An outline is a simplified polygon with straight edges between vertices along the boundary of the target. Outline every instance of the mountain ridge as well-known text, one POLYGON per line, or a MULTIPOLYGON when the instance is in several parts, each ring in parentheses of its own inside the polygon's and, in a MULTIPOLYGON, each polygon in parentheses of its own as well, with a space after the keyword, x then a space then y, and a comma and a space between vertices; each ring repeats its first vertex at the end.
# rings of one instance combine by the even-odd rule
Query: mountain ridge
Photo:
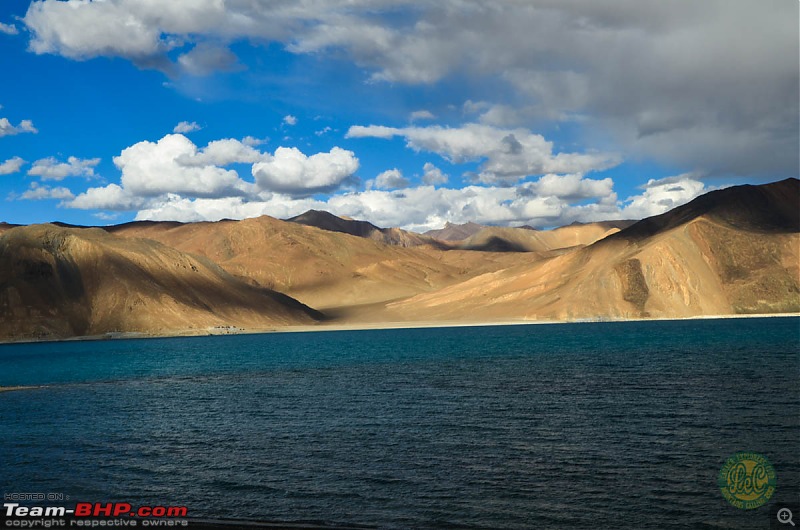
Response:
POLYGON ((383 230, 367 222, 338 218, 332 214, 314 215, 330 224, 326 228, 268 217, 195 223, 139 221, 101 228, 51 224, 23 226, 0 224, 0 339, 54 338, 123 331, 201 333, 220 325, 258 330, 297 325, 312 325, 324 318, 327 324, 356 325, 413 322, 459 322, 548 321, 643 318, 679 318, 710 315, 800 312, 800 180, 789 179, 760 186, 739 186, 713 191, 663 214, 625 226, 625 221, 571 225, 544 231, 521 228, 484 227, 463 240, 407 246, 385 242, 383 230), (343 222, 347 232, 329 230, 343 222))
POLYGON ((230 327, 262 327, 274 325, 311 324, 323 318, 322 314, 283 294, 250 285, 235 279, 217 265, 201 257, 188 255, 151 240, 134 239, 124 240, 97 228, 67 228, 51 224, 15 227, 0 235, 0 328, 0 338, 54 338, 130 331, 150 333, 189 329, 202 333, 205 328, 230 327))

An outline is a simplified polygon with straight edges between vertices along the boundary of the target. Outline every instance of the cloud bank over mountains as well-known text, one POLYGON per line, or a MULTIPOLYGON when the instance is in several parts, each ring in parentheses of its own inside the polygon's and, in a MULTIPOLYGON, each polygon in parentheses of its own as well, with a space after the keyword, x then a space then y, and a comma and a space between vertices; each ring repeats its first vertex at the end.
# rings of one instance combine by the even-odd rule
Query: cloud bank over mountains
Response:
MULTIPOLYGON (((639 217, 661 213, 702 193, 707 187, 693 175, 681 175, 667 181, 649 181, 642 194, 619 201, 611 178, 591 179, 581 172, 561 174, 547 173, 537 179, 510 185, 521 178, 488 180, 478 176, 482 183, 459 188, 442 187, 449 177, 433 164, 425 163, 421 170, 421 184, 413 186, 398 168, 388 169, 367 182, 363 191, 357 190, 359 161, 354 152, 337 147, 307 156, 295 147, 277 147, 273 153, 262 151, 245 141, 230 138, 212 141, 200 148, 183 134, 168 134, 155 142, 143 141, 125 149, 112 160, 121 173, 120 183, 91 187, 78 195, 65 188, 50 188, 34 182, 21 199, 62 199, 62 206, 88 210, 137 211, 136 219, 195 221, 268 215, 287 218, 312 208, 328 210, 339 215, 368 219, 381 225, 426 230, 450 222, 478 221, 493 224, 533 224, 543 226, 617 218, 639 217), (327 197, 318 194, 339 191, 327 197)), ((93 169, 100 159, 81 160, 71 156, 66 163, 51 159, 37 160, 27 174, 47 180, 62 180, 68 176, 94 176, 93 169)), ((497 145, 491 142, 470 144, 470 133, 462 143, 451 138, 446 131, 444 141, 424 144, 444 157, 489 157, 497 145)), ((537 138, 541 145, 536 163, 555 164, 561 155, 553 155, 546 142, 537 138)), ((512 162, 505 162, 498 154, 491 167, 511 167, 518 160, 512 151, 512 162)), ((12 167, 25 161, 12 159, 4 164, 12 167)), ((488 136, 502 142, 502 132, 497 133, 488 136)))
POLYGON ((617 218, 640 217, 663 212, 700 194, 707 188, 691 175, 682 175, 666 181, 650 181, 641 195, 619 201, 611 178, 592 179, 576 173, 562 175, 549 173, 536 180, 515 185, 472 185, 458 189, 439 187, 447 177, 430 162, 422 168, 423 184, 415 186, 396 168, 384 171, 368 182, 364 191, 348 189, 359 168, 359 162, 352 151, 334 147, 330 151, 306 155, 296 148, 279 147, 271 154, 234 139, 215 140, 200 148, 182 134, 168 134, 156 142, 143 141, 123 150, 113 161, 122 174, 120 182, 92 188, 74 197, 65 187, 52 191, 35 183, 22 197, 27 199, 64 198, 62 205, 71 208, 137 212, 136 219, 194 221, 259 216, 291 217, 312 208, 328 210, 338 215, 367 219, 384 226, 400 226, 415 230, 426 230, 450 222, 478 221, 493 224, 535 224, 543 226, 617 218), (342 191, 326 197, 319 196, 320 191, 342 191), (250 178, 238 172, 249 168, 250 178))

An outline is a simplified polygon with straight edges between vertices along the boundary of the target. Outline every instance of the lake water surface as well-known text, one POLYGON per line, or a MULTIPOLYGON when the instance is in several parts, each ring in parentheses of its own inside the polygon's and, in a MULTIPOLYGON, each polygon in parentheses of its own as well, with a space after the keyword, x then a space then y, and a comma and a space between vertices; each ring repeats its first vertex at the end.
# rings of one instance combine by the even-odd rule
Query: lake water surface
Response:
POLYGON ((352 523, 391 528, 469 527, 474 528, 769 528, 769 514, 782 502, 797 503, 800 490, 800 319, 796 318, 743 319, 286 333, 216 337, 0 345, 0 386, 45 385, 39 389, 0 393, 0 492, 63 492, 73 500, 187 506, 191 517, 352 523), (767 457, 777 470, 778 489, 768 506, 741 512, 723 500, 716 477, 726 458, 739 451, 756 451, 767 457))

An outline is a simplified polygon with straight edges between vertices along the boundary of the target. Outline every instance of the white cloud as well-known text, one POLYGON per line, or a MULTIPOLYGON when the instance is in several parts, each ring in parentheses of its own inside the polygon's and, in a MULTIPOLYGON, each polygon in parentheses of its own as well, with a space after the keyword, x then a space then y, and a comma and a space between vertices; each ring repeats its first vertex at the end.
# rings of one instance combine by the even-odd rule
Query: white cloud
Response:
POLYGON ((78 176, 82 176, 90 178, 95 176, 94 167, 99 164, 101 158, 85 159, 80 159, 71 155, 66 162, 61 162, 53 157, 46 158, 35 161, 32 166, 28 171, 28 175, 34 176, 38 176, 45 180, 62 180, 67 177, 78 176))
POLYGON ((181 121, 173 129, 174 133, 186 134, 192 132, 203 129, 202 127, 195 122, 181 121))
MULTIPOLYGON (((270 202, 266 201, 246 201, 241 197, 230 197, 210 199, 201 198, 193 199, 185 198, 178 195, 171 194, 152 202, 136 214, 135 220, 173 220, 181 222, 216 221, 227 218, 238 219, 257 217, 263 215, 278 215, 270 202)), ((291 210, 290 214, 282 216, 287 217, 299 214, 307 210, 291 210)))
POLYGON ((590 198, 600 198, 610 196, 613 192, 613 182, 611 178, 596 180, 584 178, 581 174, 571 174, 563 175, 547 174, 538 179, 538 181, 524 184, 521 188, 525 189, 534 195, 557 197, 572 200, 580 200, 590 198))
POLYGON ((38 130, 33 125, 32 120, 22 120, 18 126, 13 126, 7 118, 0 118, 0 137, 9 136, 25 133, 38 133, 38 130))
POLYGON ((243 144, 237 140, 229 139, 210 143, 204 150, 198 150, 196 145, 183 135, 172 134, 165 136, 156 143, 145 141, 136 144, 123 150, 120 155, 114 158, 114 162, 122 172, 121 183, 126 192, 134 196, 151 197, 166 193, 184 193, 196 196, 216 196, 247 193, 251 185, 240 179, 236 171, 218 166, 238 162, 247 162, 256 159, 260 154, 251 147, 243 144))
POLYGON ((287 125, 292 126, 296 125, 297 121, 298 121, 296 117, 292 115, 287 115, 283 118, 282 122, 287 125))
POLYGON ((324 191, 330 191, 338 187, 347 179, 353 176, 359 166, 359 162, 353 152, 336 147, 332 148, 329 153, 319 153, 308 157, 296 148, 279 147, 271 160, 255 163, 252 168, 252 173, 257 183, 262 189, 284 193, 295 194, 306 194, 324 191))
POLYGON ((314 135, 318 136, 322 136, 333 130, 330 126, 324 126, 323 129, 315 131, 314 135))
POLYGON ((264 215, 285 218, 297 215, 309 209, 327 210, 337 215, 366 220, 380 226, 396 226, 420 232, 443 226, 445 222, 460 223, 472 221, 484 224, 504 225, 561 226, 577 221, 588 222, 615 219, 634 219, 663 212, 667 197, 675 207, 689 201, 701 192, 697 181, 681 176, 652 182, 644 194, 619 201, 613 191, 593 203, 576 205, 569 199, 555 195, 541 196, 531 195, 530 189, 507 187, 469 186, 457 189, 422 186, 392 191, 374 189, 331 196, 325 200, 298 198, 275 193, 262 199, 250 199, 243 197, 229 197, 214 199, 191 199, 173 195, 151 203, 135 215, 138 220, 216 221, 225 218, 239 219, 264 215), (678 192, 676 187, 685 187, 686 193, 678 192))
POLYGON ((6 175, 15 173, 20 172, 21 166, 27 162, 20 157, 16 156, 9 159, 4 162, 0 163, 0 175, 6 175))
POLYGON ((707 192, 704 183, 698 180, 696 174, 689 173, 657 180, 651 179, 643 186, 644 190, 642 194, 630 197, 623 202, 622 216, 627 218, 638 219, 660 214, 690 201, 703 193, 707 192))
POLYGON ((350 127, 345 137, 348 138, 358 138, 371 137, 376 138, 389 139, 402 134, 403 129, 385 126, 375 125, 363 126, 355 125, 350 127))
POLYGON ((470 186, 461 189, 435 188, 427 185, 398 191, 371 190, 334 195, 324 201, 307 198, 298 199, 285 195, 275 194, 263 200, 250 200, 240 197, 192 200, 173 195, 138 212, 136 218, 140 220, 172 220, 185 221, 218 220, 224 218, 239 219, 267 214, 279 218, 291 217, 313 208, 330 211, 337 215, 368 220, 380 226, 397 226, 418 231, 441 227, 446 221, 462 223, 470 220, 490 224, 530 223, 543 224, 557 224, 560 218, 568 218, 570 209, 568 203, 553 197, 524 197, 513 188, 470 186))
MULTIPOLYGON (((616 219, 635 219, 657 214, 685 203, 707 190, 695 175, 685 175, 650 181, 641 194, 619 201, 611 179, 592 180, 576 175, 546 175, 536 181, 516 186, 468 186, 456 189, 426 185, 391 190, 377 189, 369 184, 366 190, 346 192, 319 199, 304 195, 264 191, 248 195, 191 198, 177 193, 133 200, 120 186, 109 186, 108 195, 116 195, 102 202, 106 188, 91 190, 72 201, 72 207, 117 208, 126 201, 126 208, 139 208, 136 219, 192 221, 213 221, 225 218, 239 219, 264 215, 287 218, 311 209, 325 210, 341 216, 367 220, 381 226, 398 226, 406 229, 420 231, 441 227, 445 222, 460 223, 472 221, 484 224, 519 226, 524 224, 541 227, 563 226, 575 221, 586 222, 616 219)), ((403 176, 390 169, 384 176, 387 182, 403 176)), ((433 171, 436 166, 428 166, 428 172, 433 171)))
POLYGON ((409 181, 405 178, 400 170, 396 168, 381 172, 374 180, 367 182, 367 188, 384 189, 390 189, 405 188, 409 186, 409 181))
POLYGON ((446 183, 449 177, 445 174, 440 169, 430 162, 426 162, 423 167, 423 182, 427 185, 438 185, 446 183))
POLYGON ((117 184, 112 183, 104 187, 90 188, 70 201, 65 203, 65 206, 78 209, 130 210, 142 207, 147 203, 143 198, 133 196, 117 184))
POLYGON ((431 112, 425 109, 421 110, 413 111, 410 115, 410 121, 431 120, 435 119, 437 117, 431 112))
POLYGON ((32 200, 55 199, 60 199, 62 200, 75 198, 74 197, 73 193, 68 189, 64 187, 51 187, 40 185, 34 181, 26 191, 20 196, 21 199, 32 200))
POLYGON ((483 160, 478 177, 481 182, 489 184, 498 183, 513 183, 527 176, 551 173, 585 173, 595 170, 603 170, 617 165, 621 160, 614 154, 594 153, 587 154, 575 153, 563 153, 553 154, 553 144, 540 135, 532 133, 525 129, 503 129, 481 124, 470 123, 458 128, 447 128, 438 126, 422 127, 393 128, 381 126, 352 126, 346 136, 352 138, 370 137, 387 138, 402 136, 406 139, 408 147, 418 151, 422 150, 436 153, 455 163, 483 160))
POLYGON ((255 149, 253 145, 234 139, 223 139, 210 142, 206 147, 191 155, 186 154, 178 157, 177 161, 182 165, 191 167, 204 166, 225 166, 236 163, 253 163, 270 159, 270 156, 255 149))
POLYGON ((215 140, 200 149, 182 134, 169 134, 155 142, 143 141, 125 149, 113 161, 122 173, 119 184, 90 188, 67 204, 72 208, 89 209, 131 210, 166 201, 166 197, 212 198, 216 199, 242 197, 251 200, 270 195, 272 191, 293 195, 304 195, 324 190, 332 191, 353 175, 358 168, 358 160, 352 152, 335 147, 329 152, 307 156, 295 148, 278 148, 273 156, 255 149, 251 144, 261 143, 255 138, 248 142, 231 139, 215 140), (235 170, 225 167, 233 164, 250 164, 255 183, 243 180, 235 170))
POLYGON ((15 25, 11 24, 0 23, 0 33, 3 33, 9 35, 17 35, 19 32, 15 25))

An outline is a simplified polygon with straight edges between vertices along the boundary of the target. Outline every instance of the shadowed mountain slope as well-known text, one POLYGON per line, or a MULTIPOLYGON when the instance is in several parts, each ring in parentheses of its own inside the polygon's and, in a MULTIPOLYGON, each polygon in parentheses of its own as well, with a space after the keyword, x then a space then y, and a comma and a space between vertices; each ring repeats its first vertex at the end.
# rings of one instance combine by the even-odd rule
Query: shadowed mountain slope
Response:
POLYGON ((613 222, 601 222, 599 223, 573 224, 551 230, 537 230, 530 228, 485 227, 465 240, 456 243, 458 249, 503 252, 544 252, 591 244, 619 231, 618 224, 613 222))
POLYGON ((398 318, 458 319, 466 315, 481 315, 486 319, 518 318, 556 320, 655 317, 680 317, 726 314, 800 312, 800 228, 797 221, 797 206, 800 202, 800 192, 796 178, 784 181, 762 186, 740 186, 710 193, 660 216, 646 219, 591 245, 525 266, 518 266, 477 276, 459 284, 391 304, 387 308, 398 318))
MULTIPOLYGON (((235 275, 288 294, 318 309, 379 303, 406 297, 444 287, 490 270, 496 270, 522 261, 510 255, 456 251, 444 252, 429 246, 406 248, 348 234, 262 216, 240 221, 226 221, 183 224, 171 223, 132 223, 106 228, 119 236, 150 238, 183 251, 207 257, 235 275)), ((536 254, 523 257, 526 263, 538 258, 536 254)))
POLYGON ((712 192, 667 213, 632 224, 593 223, 543 231, 521 228, 485 227, 462 242, 448 242, 447 250, 429 245, 409 247, 388 244, 363 234, 386 234, 368 223, 315 214, 315 221, 331 221, 326 229, 266 217, 209 223, 135 222, 101 229, 46 225, 15 227, 0 224, 0 339, 49 337, 53 338, 121 331, 156 333, 200 332, 220 325, 258 329, 313 322, 322 315, 294 299, 326 312, 329 321, 347 323, 608 319, 800 312, 800 187, 796 178, 761 186, 740 186, 712 192), (356 236, 331 228, 354 230, 356 236), (454 248, 480 248, 481 252, 454 248))
POLYGON ((59 338, 117 332, 172 333, 224 326, 251 327, 313 323, 323 315, 282 294, 250 285, 234 277, 206 259, 188 255, 150 240, 120 238, 97 228, 66 228, 48 224, 13 228, 0 235, 0 338, 59 338))
POLYGON ((441 243, 433 238, 397 228, 380 228, 366 221, 362 221, 342 218, 325 211, 310 210, 300 215, 290 218, 285 221, 316 227, 328 231, 343 233, 376 241, 390 245, 405 247, 411 247, 423 245, 441 246, 441 243))
POLYGON ((644 219, 623 230, 611 239, 619 239, 636 240, 646 238, 702 217, 721 225, 734 229, 758 232, 785 233, 800 232, 800 180, 793 178, 758 186, 750 185, 735 186, 707 193, 684 205, 675 208, 663 214, 644 219))

